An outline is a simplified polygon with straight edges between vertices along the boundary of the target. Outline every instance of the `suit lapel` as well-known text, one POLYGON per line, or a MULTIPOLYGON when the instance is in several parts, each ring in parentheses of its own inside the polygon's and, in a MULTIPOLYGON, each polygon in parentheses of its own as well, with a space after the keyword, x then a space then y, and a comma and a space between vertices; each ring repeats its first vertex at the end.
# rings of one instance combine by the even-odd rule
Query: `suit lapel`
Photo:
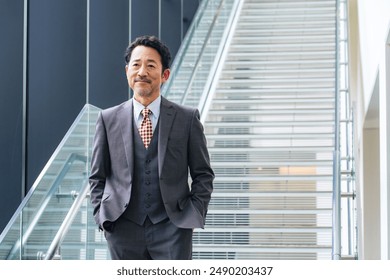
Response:
POLYGON ((159 128, 158 151, 158 162, 159 176, 161 176, 162 168, 164 162, 167 146, 169 136, 171 129, 176 113, 176 111, 169 101, 162 97, 161 100, 160 117, 159 124, 159 128))
POLYGON ((126 159, 132 176, 133 172, 134 161, 133 150, 133 114, 133 109, 132 100, 129 100, 129 101, 125 103, 123 107, 117 112, 118 121, 121 125, 121 133, 124 146, 126 159))

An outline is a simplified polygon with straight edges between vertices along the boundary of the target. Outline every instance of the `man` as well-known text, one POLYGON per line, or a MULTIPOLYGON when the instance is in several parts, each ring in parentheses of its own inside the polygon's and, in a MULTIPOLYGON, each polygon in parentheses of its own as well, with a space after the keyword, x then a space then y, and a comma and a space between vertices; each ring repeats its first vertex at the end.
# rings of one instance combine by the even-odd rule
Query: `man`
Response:
POLYGON ((112 259, 192 259, 192 234, 194 228, 203 228, 213 186, 214 173, 211 167, 202 124, 200 123, 198 110, 178 105, 169 101, 160 95, 161 85, 168 80, 170 73, 169 65, 171 57, 168 48, 154 36, 142 36, 130 44, 126 51, 126 74, 128 82, 134 93, 134 98, 119 105, 102 111, 97 120, 91 163, 91 173, 90 177, 91 197, 96 222, 104 232, 112 259), (192 180, 190 189, 188 182, 189 173, 192 180))

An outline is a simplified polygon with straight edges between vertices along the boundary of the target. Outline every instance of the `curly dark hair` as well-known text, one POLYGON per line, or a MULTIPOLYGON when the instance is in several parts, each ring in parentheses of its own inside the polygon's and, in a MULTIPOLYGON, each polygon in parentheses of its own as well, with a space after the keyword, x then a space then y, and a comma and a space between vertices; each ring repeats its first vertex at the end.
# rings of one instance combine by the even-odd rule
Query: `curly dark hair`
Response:
POLYGON ((162 70, 163 71, 166 69, 170 68, 171 59, 171 55, 169 50, 167 46, 160 40, 155 36, 150 36, 146 35, 137 38, 128 46, 125 52, 125 58, 126 64, 128 64, 130 60, 131 55, 134 48, 141 45, 143 46, 150 47, 156 50, 160 55, 161 56, 162 70))

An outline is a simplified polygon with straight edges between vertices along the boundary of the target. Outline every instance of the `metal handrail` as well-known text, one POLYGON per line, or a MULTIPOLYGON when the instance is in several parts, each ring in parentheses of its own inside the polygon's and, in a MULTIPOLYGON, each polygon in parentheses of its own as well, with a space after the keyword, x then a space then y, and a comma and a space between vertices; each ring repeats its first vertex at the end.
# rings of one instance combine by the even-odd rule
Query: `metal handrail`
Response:
POLYGON ((87 182, 83 184, 84 186, 81 191, 77 196, 65 218, 58 231, 51 244, 44 257, 45 260, 50 260, 54 257, 56 252, 60 246, 66 235, 72 223, 84 201, 88 194, 89 188, 89 183, 87 182))
POLYGON ((215 88, 220 74, 221 73, 223 64, 221 63, 225 56, 228 50, 228 46, 232 38, 233 34, 232 30, 235 29, 241 8, 243 4, 243 0, 235 0, 230 17, 227 25, 226 25, 224 34, 221 39, 220 46, 212 67, 213 71, 210 71, 209 77, 204 88, 199 104, 198 108, 201 115, 201 119, 202 123, 204 122, 207 114, 208 109, 211 99, 210 100, 211 94, 215 88))
MULTIPOLYGON (((341 61, 339 48, 341 43, 349 42, 347 38, 339 38, 340 30, 340 22, 342 18, 340 14, 342 4, 347 5, 348 2, 343 0, 336 0, 336 66, 335 73, 336 77, 335 94, 335 148, 334 153, 333 186, 333 225, 332 255, 332 259, 336 260, 347 259, 357 259, 357 252, 353 252, 352 248, 354 240, 353 231, 354 225, 352 221, 353 217, 353 208, 351 200, 356 199, 356 191, 350 186, 354 176, 353 162, 353 157, 349 153, 349 142, 351 137, 347 126, 353 124, 353 112, 349 107, 348 88, 340 89, 340 65, 347 66, 349 62, 341 61), (345 227, 347 239, 344 244, 348 251, 348 255, 342 255, 342 246, 341 205, 341 199, 347 199, 347 208, 344 212, 347 220, 347 226, 345 227), (346 125, 345 138, 345 147, 347 155, 341 158, 341 151, 340 136, 341 130, 340 125, 343 121, 346 125), (339 103, 341 99, 340 92, 346 93, 344 111, 346 115, 341 120, 341 109, 339 103), (346 189, 342 193, 341 180, 343 175, 349 176, 346 189), (341 161, 346 159, 346 170, 341 170, 341 161)), ((347 9, 348 8, 344 7, 344 18, 347 9)), ((344 73, 346 78, 348 73, 344 73)), ((347 19, 343 18, 344 21, 347 19)))
MULTIPOLYGON (((184 91, 181 95, 181 99, 177 102, 184 105, 190 93, 191 88, 196 78, 197 72, 204 56, 204 54, 207 50, 213 31, 218 23, 218 20, 227 4, 227 0, 220 0, 220 2, 215 1, 217 6, 210 24, 208 27, 206 35, 202 35, 200 50, 197 52, 195 61, 191 63, 191 72, 186 79, 187 83, 184 87, 184 91)), ((187 51, 193 41, 194 35, 200 22, 202 21, 204 13, 211 1, 205 0, 199 8, 183 42, 179 50, 173 65, 172 67, 171 78, 164 85, 162 89, 162 96, 168 96, 170 88, 175 81, 175 78, 180 70, 187 51)), ((224 46, 223 44, 226 40, 227 35, 223 35, 219 44, 219 49, 214 61, 213 67, 216 68, 215 63, 219 60, 224 46)), ((225 29, 226 34, 231 25, 231 18, 225 29)), ((209 77, 214 76, 216 69, 211 69, 209 77)), ((235 0, 235 5, 237 8, 237 3, 242 0, 235 0)), ((204 90, 201 98, 203 101, 204 94, 204 90)), ((231 17, 235 10, 233 7, 231 17)))
POLYGON ((208 31, 204 40, 200 51, 194 66, 190 77, 184 93, 181 99, 181 104, 184 104, 186 100, 191 86, 194 81, 195 75, 198 69, 198 67, 204 52, 206 48, 206 46, 210 38, 212 32, 219 16, 225 0, 221 0, 221 1, 218 7, 208 31))
POLYGON ((339 102, 339 52, 339 36, 338 38, 339 30, 339 0, 336 0, 336 15, 335 24, 336 28, 335 35, 336 60, 335 67, 335 134, 335 140, 333 162, 334 160, 333 169, 333 194, 332 203, 333 209, 332 232, 332 259, 337 260, 341 259, 341 203, 340 170, 340 126, 339 122, 340 118, 339 113, 340 113, 339 102))
POLYGON ((196 30, 196 27, 199 23, 208 4, 209 0, 205 0, 201 2, 201 6, 198 9, 184 39, 178 52, 176 56, 179 59, 175 59, 171 68, 172 69, 171 76, 172 78, 167 81, 163 86, 162 91, 162 95, 166 95, 166 93, 170 87, 174 79, 173 78, 180 67, 180 66, 183 61, 184 55, 187 51, 190 45, 191 41, 190 39, 193 38, 193 35, 196 30))
POLYGON ((344 184, 341 188, 344 192, 341 193, 341 197, 344 201, 343 206, 343 215, 345 225, 342 226, 343 237, 344 236, 346 240, 342 240, 343 250, 341 255, 341 259, 358 259, 357 246, 357 235, 355 235, 356 225, 355 216, 357 212, 354 206, 354 201, 356 198, 356 190, 354 184, 355 179, 354 154, 353 140, 354 138, 354 112, 350 103, 349 76, 348 45, 349 45, 348 30, 348 0, 340 0, 340 21, 340 25, 343 29, 339 34, 344 34, 344 38, 340 38, 340 47, 343 46, 343 58, 339 60, 339 65, 343 67, 344 73, 340 75, 344 79, 339 82, 343 82, 342 87, 339 92, 343 94, 344 105, 341 112, 344 115, 342 117, 349 121, 343 125, 343 129, 345 139, 343 142, 344 148, 341 148, 341 153, 345 153, 345 157, 341 157, 341 161, 345 161, 345 166, 340 175, 344 184))
MULTIPOLYGON (((33 231, 46 208, 55 192, 70 169, 74 161, 78 160, 86 163, 87 158, 84 156, 78 154, 72 153, 68 158, 63 165, 59 174, 53 182, 48 191, 44 199, 34 217, 22 236, 16 241, 9 254, 7 259, 11 259, 11 258, 18 250, 24 246, 33 231)), ((27 203, 26 201, 24 205, 27 203)))
MULTIPOLYGON (((231 30, 233 29, 237 21, 237 16, 243 3, 243 0, 234 0, 230 15, 225 27, 225 30, 218 44, 218 49, 213 62, 210 68, 208 77, 201 93, 198 104, 198 108, 202 116, 206 115, 203 111, 207 112, 207 107, 210 95, 216 84, 216 80, 221 70, 221 62, 227 51, 227 45, 232 36, 231 30)), ((196 61, 191 64, 192 71, 188 76, 187 83, 181 96, 179 103, 184 104, 189 96, 192 85, 196 78, 197 72, 201 63, 214 29, 218 22, 218 19, 221 15, 227 2, 226 0, 220 0, 217 7, 206 33, 202 39, 202 44, 196 56, 196 61)), ((195 36, 194 33, 210 1, 203 1, 202 5, 199 9, 181 46, 174 62, 172 69, 171 79, 162 87, 162 95, 167 96, 170 88, 175 79, 175 77, 180 70, 186 52, 191 44, 191 39, 195 36)))

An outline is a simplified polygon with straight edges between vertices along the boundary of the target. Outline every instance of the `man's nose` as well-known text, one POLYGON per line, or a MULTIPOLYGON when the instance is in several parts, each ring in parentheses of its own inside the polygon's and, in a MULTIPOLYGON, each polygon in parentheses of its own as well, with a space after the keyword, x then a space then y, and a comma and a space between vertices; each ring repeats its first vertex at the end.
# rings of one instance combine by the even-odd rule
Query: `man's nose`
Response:
POLYGON ((138 71, 138 75, 141 76, 145 76, 147 74, 147 70, 145 66, 141 66, 138 71))

